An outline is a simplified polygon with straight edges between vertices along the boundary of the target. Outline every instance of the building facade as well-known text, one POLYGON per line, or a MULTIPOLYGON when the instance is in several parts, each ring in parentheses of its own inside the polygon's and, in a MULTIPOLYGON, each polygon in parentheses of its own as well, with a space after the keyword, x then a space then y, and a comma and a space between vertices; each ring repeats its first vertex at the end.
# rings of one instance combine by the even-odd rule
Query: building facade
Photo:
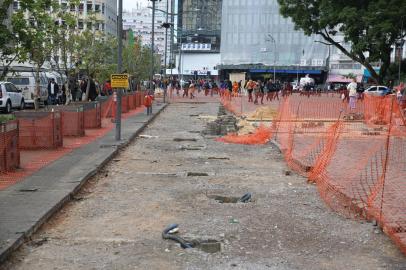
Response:
MULTIPOLYGON (((79 5, 69 5, 69 1, 65 0, 58 0, 60 5, 66 10, 71 12, 76 15, 77 19, 77 29, 82 30, 87 29, 94 30, 98 30, 110 35, 117 36, 117 0, 80 0, 79 5), (89 15, 91 14, 96 18, 96 22, 93 23, 89 22, 90 18, 89 15)), ((18 0, 13 1, 13 10, 18 10, 20 5, 18 0)))
POLYGON ((167 72, 183 76, 190 77, 200 76, 204 77, 209 76, 218 76, 218 71, 217 67, 220 63, 221 31, 221 18, 222 0, 178 0, 177 5, 177 12, 176 43, 176 68, 167 72))
MULTIPOLYGON (((142 6, 140 3, 136 8, 129 11, 124 11, 123 16, 123 29, 126 30, 132 29, 134 36, 139 38, 141 40, 142 44, 150 47, 152 39, 152 9, 148 7, 142 6)), ((161 64, 164 65, 165 61, 165 48, 167 48, 166 52, 167 54, 167 59, 169 59, 170 43, 170 28, 168 31, 168 35, 166 35, 166 29, 162 27, 162 24, 170 20, 169 16, 166 15, 166 11, 171 12, 171 1, 165 1, 157 2, 156 3, 154 38, 154 47, 155 52, 161 56, 161 64), (168 42, 165 41, 168 36, 168 42)))
POLYGON ((325 44, 318 43, 319 39, 317 36, 307 36, 301 31, 295 30, 293 22, 289 19, 281 16, 279 10, 279 5, 276 0, 223 0, 221 30, 221 68, 226 78, 230 72, 245 72, 252 77, 264 77, 275 72, 278 78, 284 80, 291 80, 309 74, 320 81, 325 79, 327 71, 328 48, 325 44))

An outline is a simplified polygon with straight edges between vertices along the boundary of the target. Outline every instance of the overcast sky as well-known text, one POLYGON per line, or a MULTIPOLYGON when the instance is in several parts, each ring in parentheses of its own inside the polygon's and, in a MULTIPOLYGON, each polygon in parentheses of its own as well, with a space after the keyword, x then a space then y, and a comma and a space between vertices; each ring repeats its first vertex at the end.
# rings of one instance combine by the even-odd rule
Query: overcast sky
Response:
POLYGON ((134 8, 136 8, 137 2, 142 4, 143 6, 147 6, 148 2, 148 0, 123 0, 123 9, 126 10, 130 11, 134 8))

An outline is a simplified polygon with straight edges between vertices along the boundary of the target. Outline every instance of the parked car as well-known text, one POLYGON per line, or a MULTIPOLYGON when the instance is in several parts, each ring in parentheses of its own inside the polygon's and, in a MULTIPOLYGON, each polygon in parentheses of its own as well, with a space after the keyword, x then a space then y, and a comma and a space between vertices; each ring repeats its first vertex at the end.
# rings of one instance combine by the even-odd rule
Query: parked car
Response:
MULTIPOLYGON (((13 83, 17 88, 21 90, 25 101, 25 104, 29 106, 34 106, 34 102, 35 84, 36 86, 34 73, 29 71, 22 72, 17 72, 7 77, 7 81, 13 83)), ((47 79, 45 73, 41 71, 40 76, 40 103, 45 104, 48 98, 47 83, 47 79)))
POLYGON ((22 94, 22 91, 18 89, 15 85, 9 82, 0 82, 0 109, 5 112, 7 113, 11 113, 12 109, 13 108, 24 109, 25 107, 25 103, 24 98, 22 94))
POLYGON ((389 88, 385 86, 371 86, 365 90, 364 94, 368 95, 377 96, 385 96, 391 94, 392 94, 392 90, 389 88))

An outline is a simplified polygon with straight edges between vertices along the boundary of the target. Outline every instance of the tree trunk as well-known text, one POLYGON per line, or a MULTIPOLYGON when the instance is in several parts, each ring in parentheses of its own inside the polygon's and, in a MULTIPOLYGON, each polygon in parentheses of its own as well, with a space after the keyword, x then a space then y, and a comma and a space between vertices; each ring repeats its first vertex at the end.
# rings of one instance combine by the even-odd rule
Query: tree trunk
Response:
POLYGON ((85 97, 85 101, 88 101, 89 99, 90 86, 91 78, 89 77, 88 76, 87 83, 85 97))
POLYGON ((36 111, 38 110, 40 106, 39 102, 40 94, 40 66, 37 66, 36 70, 35 83, 34 100, 34 107, 36 111))

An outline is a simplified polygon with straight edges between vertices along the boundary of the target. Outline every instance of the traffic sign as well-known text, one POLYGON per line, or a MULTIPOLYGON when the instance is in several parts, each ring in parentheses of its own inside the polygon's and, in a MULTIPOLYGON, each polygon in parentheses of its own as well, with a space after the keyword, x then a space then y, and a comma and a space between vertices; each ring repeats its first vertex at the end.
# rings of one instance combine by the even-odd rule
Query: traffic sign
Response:
POLYGON ((112 74, 111 77, 111 87, 114 88, 122 88, 126 89, 129 88, 129 78, 128 74, 112 74))

